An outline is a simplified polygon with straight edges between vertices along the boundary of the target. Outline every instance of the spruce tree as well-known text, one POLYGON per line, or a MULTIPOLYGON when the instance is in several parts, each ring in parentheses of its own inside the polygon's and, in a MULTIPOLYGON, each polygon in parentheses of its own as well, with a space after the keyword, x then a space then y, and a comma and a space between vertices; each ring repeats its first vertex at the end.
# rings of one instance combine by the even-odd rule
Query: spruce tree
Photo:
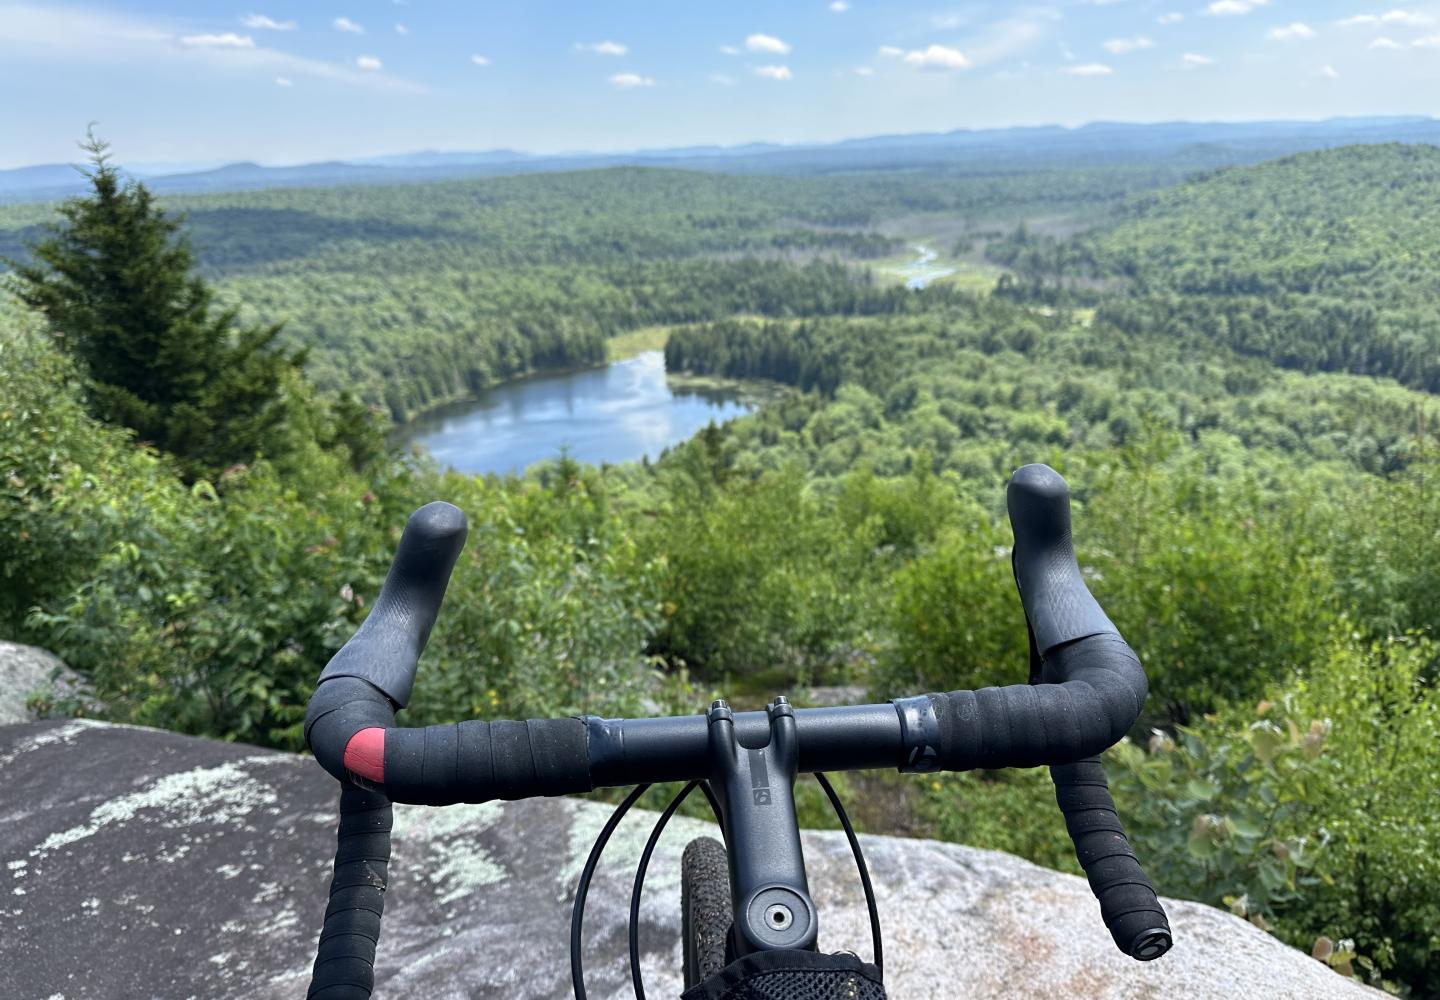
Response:
POLYGON ((197 478, 275 450, 286 411, 285 381, 303 361, 303 353, 285 353, 274 346, 281 325, 245 326, 238 321, 237 310, 217 308, 211 286, 195 272, 196 260, 179 218, 161 209, 143 183, 123 180, 108 156, 107 145, 89 133, 81 146, 90 156, 91 193, 64 202, 46 237, 28 246, 32 260, 13 263, 12 289, 20 300, 44 315, 54 339, 84 365, 90 410, 100 420, 133 428, 139 439, 175 456, 189 478, 197 478))

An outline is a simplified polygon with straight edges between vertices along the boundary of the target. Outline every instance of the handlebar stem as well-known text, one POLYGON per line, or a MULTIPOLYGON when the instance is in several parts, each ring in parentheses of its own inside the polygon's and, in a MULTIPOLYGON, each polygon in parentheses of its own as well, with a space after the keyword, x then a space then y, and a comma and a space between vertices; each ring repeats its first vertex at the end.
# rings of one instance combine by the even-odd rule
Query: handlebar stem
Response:
POLYGON ((765 950, 815 950, 819 919, 808 889, 793 793, 799 755, 795 715, 785 698, 777 697, 767 708, 769 739, 763 746, 747 747, 737 739, 731 710, 723 700, 714 702, 706 716, 713 787, 721 804, 721 818, 727 844, 734 919, 731 938, 737 956, 765 950))

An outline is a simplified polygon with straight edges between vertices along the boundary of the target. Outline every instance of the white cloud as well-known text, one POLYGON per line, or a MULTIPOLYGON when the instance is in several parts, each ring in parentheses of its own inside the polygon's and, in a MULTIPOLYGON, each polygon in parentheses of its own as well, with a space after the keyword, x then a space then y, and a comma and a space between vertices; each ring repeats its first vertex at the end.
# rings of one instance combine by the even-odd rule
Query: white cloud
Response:
POLYGON ((357 67, 362 70, 371 72, 383 69, 383 65, 380 59, 373 56, 358 56, 355 61, 357 67))
POLYGON ((1179 12, 1168 12, 1157 16, 1156 21, 1158 24, 1165 25, 1177 23, 1184 20, 1184 14, 1179 12))
POLYGON ((925 49, 906 52, 903 57, 904 63, 924 69, 949 70, 969 69, 973 64, 972 60, 956 49, 940 45, 932 44, 925 49))
POLYGON ((789 54, 792 50, 792 46, 778 38, 764 34, 756 33, 748 36, 743 43, 747 51, 782 55, 789 54))
POLYGON ((486 56, 479 54, 472 54, 470 60, 472 64, 483 67, 491 65, 491 60, 486 56))
POLYGON ((0 0, 0 62, 6 61, 8 50, 26 51, 43 50, 58 59, 84 60, 94 65, 153 68, 157 62, 169 61, 225 75, 247 75, 258 81, 283 77, 290 80, 317 79, 374 91, 417 94, 427 92, 426 86, 385 72, 361 72, 351 64, 309 58, 254 43, 216 42, 203 35, 182 36, 196 40, 187 44, 162 22, 57 3, 41 5, 7 4, 0 0))
POLYGON ((1247 14, 1268 2, 1268 0, 1215 0, 1204 9, 1203 14, 1214 16, 1231 16, 1247 14))
POLYGON ((1380 36, 1371 41, 1366 48, 1373 50, 1386 49, 1391 50, 1404 48, 1401 44, 1385 36, 1380 36))
POLYGON ((1290 41, 1315 38, 1315 31, 1303 22, 1293 22, 1288 25, 1273 29, 1265 35, 1269 40, 1290 41))
POLYGON ((849 3, 844 0, 834 0, 828 7, 832 12, 841 13, 848 11, 850 7, 849 3))
POLYGON ((1023 8, 1021 12, 984 25, 957 44, 975 66, 989 65, 1027 51, 1050 32, 1061 19, 1061 14, 1053 8, 1023 8))
POLYGON ((875 68, 868 66, 861 66, 854 69, 855 74, 864 77, 870 77, 875 75, 875 68))
POLYGON ((172 54, 178 51, 173 34, 153 24, 119 15, 59 6, 0 5, 0 45, 7 43, 20 50, 37 47, 59 50, 69 54, 112 62, 130 58, 146 58, 162 46, 172 54))
POLYGON ((1415 40, 1411 43, 1414 47, 1421 48, 1440 48, 1440 33, 1415 40))
POLYGON ((242 36, 232 32, 217 34, 202 34, 183 36, 179 40, 182 45, 189 47, 231 48, 236 49, 247 49, 254 48, 255 44, 252 38, 248 36, 242 36))
POLYGON ((1143 36, 1136 36, 1131 38, 1118 38, 1110 39, 1102 43, 1102 47, 1111 53, 1118 55, 1153 47, 1154 43, 1150 38, 1143 36))
POLYGON ((344 32, 359 34, 364 34, 364 27, 346 17, 341 16, 334 19, 333 23, 333 27, 337 30, 344 32))
POLYGON ((710 81, 725 86, 735 86, 738 82, 735 78, 725 74, 716 73, 709 76, 710 81))
POLYGON ((1187 69, 1197 69, 1214 64, 1215 60, 1212 58, 1201 54, 1193 53, 1184 53, 1181 58, 1182 65, 1187 69))
POLYGON ((1327 64, 1320 67, 1319 74, 1329 79, 1338 79, 1341 75, 1330 65, 1327 64))
POLYGON ((261 30, 269 30, 286 31, 295 29, 298 24, 294 21, 278 21, 262 14, 250 14, 241 19, 246 28, 261 30))
POLYGON ((587 51, 597 54, 612 56, 623 56, 627 54, 629 48, 622 43, 607 40, 593 43, 575 43, 575 49, 587 51))
POLYGON ((734 56, 739 54, 740 50, 738 47, 730 45, 720 45, 719 50, 723 55, 734 56))
POLYGON ((610 84, 623 89, 654 86, 654 79, 630 72, 611 75, 608 80, 610 84))
POLYGON ((792 74, 788 66, 782 65, 766 65, 757 67, 752 71, 758 76, 779 81, 783 81, 792 79, 792 74))
POLYGON ((1064 68, 1063 72, 1078 76, 1107 76, 1113 73, 1112 68, 1104 64, 1096 63, 1087 63, 1064 68))
POLYGON ((276 85, 282 87, 289 87, 293 86, 292 81, 286 77, 280 76, 275 79, 276 85))
POLYGON ((903 49, 893 46, 881 46, 878 50, 878 54, 888 58, 898 58, 904 54, 903 49))
POLYGON ((409 34, 409 29, 404 24, 396 23, 393 28, 397 34, 404 36, 409 34))
POLYGON ((1435 17, 1402 9, 1393 9, 1382 14, 1369 14, 1357 15, 1337 21, 1340 26, 1358 26, 1388 24, 1407 26, 1424 26, 1434 23, 1435 17))

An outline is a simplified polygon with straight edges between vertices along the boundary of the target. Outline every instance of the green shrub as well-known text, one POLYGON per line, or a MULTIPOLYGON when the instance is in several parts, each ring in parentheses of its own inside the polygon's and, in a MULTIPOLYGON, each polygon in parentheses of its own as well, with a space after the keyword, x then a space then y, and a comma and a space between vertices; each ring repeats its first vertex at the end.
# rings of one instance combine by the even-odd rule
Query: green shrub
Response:
POLYGON ((796 468, 766 474, 753 481, 732 481, 721 487, 708 487, 689 476, 675 477, 667 506, 648 528, 644 551, 663 564, 663 622, 652 643, 656 653, 689 664, 711 678, 725 674, 762 675, 786 686, 822 675, 844 672, 865 643, 868 558, 875 542, 864 534, 845 535, 796 468))
POLYGON ((1013 580, 1009 555, 1010 537, 978 509, 970 509, 961 524, 945 529, 932 547, 895 571, 888 586, 891 600, 887 625, 892 643, 883 654, 870 683, 878 697, 898 697, 926 691, 945 691, 1025 681, 1029 668, 1024 614, 1013 580))
POLYGON ((96 695, 116 720, 298 749, 303 708, 322 667, 371 607, 409 512, 437 496, 466 508, 473 530, 424 662, 410 719, 418 722, 509 714, 633 711, 667 690, 644 660, 644 645, 658 615, 656 575, 608 508, 597 478, 569 465, 549 486, 535 482, 490 483, 418 467, 355 474, 349 453, 323 451, 312 442, 287 472, 262 462, 186 488, 173 464, 85 414, 68 364, 36 336, 12 330, 0 336, 0 372, 8 391, 0 416, 0 629, 54 650, 93 681, 96 695))
POLYGON ((1139 854, 1163 892, 1227 906, 1307 951, 1318 938, 1353 942, 1366 976, 1391 976, 1429 997, 1440 977, 1440 833, 1433 820, 1440 801, 1435 752, 1440 729, 1440 703, 1426 674, 1437 653, 1431 642, 1413 638, 1372 643, 1340 637, 1292 690, 1259 703, 1249 718, 1235 711, 1181 730, 1176 741, 1157 735, 1147 750, 1125 743, 1110 755, 1113 785, 1139 854))
POLYGON ((1303 481, 1291 480, 1286 494, 1278 497, 1250 471, 1229 479, 1206 475, 1199 454, 1176 460, 1130 452, 1125 463, 1101 475, 1076 522, 1079 557, 1099 601, 1138 654, 1150 679, 1150 714, 1182 722, 1231 701, 1254 701, 1274 683, 1286 683, 1323 652, 1339 612, 1325 542, 1310 513, 1303 481))
POLYGON ((645 644, 659 617, 659 567, 641 557, 634 538, 608 510, 603 487, 594 470, 562 462, 548 486, 534 481, 483 480, 451 473, 439 478, 430 489, 466 510, 471 525, 467 544, 453 574, 444 608, 430 641, 411 708, 410 723, 508 715, 549 717, 576 714, 637 714, 660 695, 661 678, 645 658, 645 644))
POLYGON ((990 772, 949 773, 914 777, 921 794, 916 799, 916 809, 928 836, 1014 854, 1041 865, 1074 874, 1081 874, 1047 767, 990 772))

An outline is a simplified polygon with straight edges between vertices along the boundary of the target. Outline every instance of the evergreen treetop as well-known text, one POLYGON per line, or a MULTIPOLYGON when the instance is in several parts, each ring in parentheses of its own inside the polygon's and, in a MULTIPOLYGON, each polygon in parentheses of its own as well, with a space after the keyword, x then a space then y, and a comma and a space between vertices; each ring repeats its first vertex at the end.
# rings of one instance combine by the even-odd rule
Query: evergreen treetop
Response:
POLYGON ((56 342, 78 359, 87 375, 87 397, 92 413, 103 421, 132 428, 141 440, 177 457, 189 477, 196 478, 264 454, 274 454, 287 413, 286 380, 303 361, 303 352, 287 353, 274 346, 281 325, 247 326, 239 322, 236 309, 216 308, 212 288, 195 271, 195 255, 181 228, 184 218, 164 212, 143 183, 124 179, 110 160, 107 145, 89 132, 81 147, 89 154, 91 193, 60 205, 61 221, 48 227, 48 235, 29 246, 31 261, 13 263, 12 289, 20 300, 43 315, 56 342))

